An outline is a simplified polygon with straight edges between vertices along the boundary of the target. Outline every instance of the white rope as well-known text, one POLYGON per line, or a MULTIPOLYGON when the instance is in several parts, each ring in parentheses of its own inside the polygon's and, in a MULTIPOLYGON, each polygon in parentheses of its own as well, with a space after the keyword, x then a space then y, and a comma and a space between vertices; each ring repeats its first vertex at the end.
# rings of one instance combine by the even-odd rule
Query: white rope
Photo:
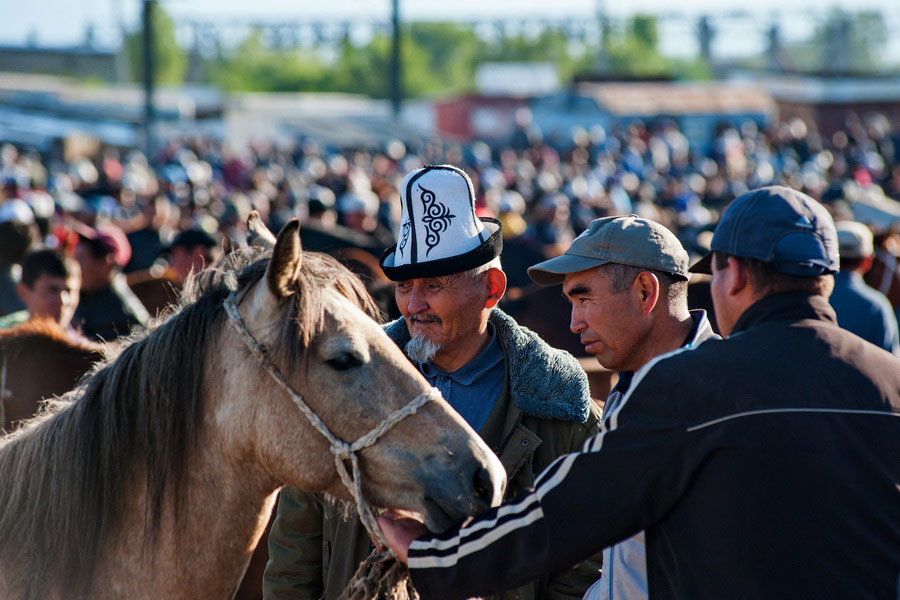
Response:
POLYGON ((337 473, 351 494, 362 522, 372 537, 384 548, 388 548, 375 519, 374 512, 365 500, 362 492, 361 477, 357 452, 372 445, 390 429, 405 418, 413 414, 430 400, 440 397, 440 392, 433 387, 404 406, 389 415, 370 431, 351 444, 334 436, 318 416, 303 399, 284 379, 280 372, 268 357, 266 348, 256 340, 247 328, 235 304, 235 293, 231 292, 223 304, 230 321, 260 365, 285 392, 290 396, 297 407, 319 433, 329 441, 331 451, 334 456, 337 473), (346 460, 351 462, 351 473, 347 469, 346 460))

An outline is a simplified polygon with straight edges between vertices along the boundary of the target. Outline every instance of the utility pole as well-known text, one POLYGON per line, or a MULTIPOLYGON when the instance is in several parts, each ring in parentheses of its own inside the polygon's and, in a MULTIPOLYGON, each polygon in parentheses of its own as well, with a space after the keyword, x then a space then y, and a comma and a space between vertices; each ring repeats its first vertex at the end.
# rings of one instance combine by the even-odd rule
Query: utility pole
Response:
POLYGON ((712 45, 714 34, 714 30, 708 15, 704 15, 699 18, 697 29, 700 58, 704 63, 712 69, 713 68, 712 45))
POLYGON ((143 65, 144 111, 144 120, 143 124, 144 134, 144 152, 148 160, 151 160, 154 147, 153 140, 153 128, 155 119, 154 92, 154 47, 152 17, 156 0, 144 0, 142 15, 143 30, 142 43, 143 65))
POLYGON ((401 109, 403 92, 402 87, 401 42, 400 22, 399 11, 399 0, 392 0, 392 47, 390 67, 390 94, 392 115, 395 122, 399 120, 401 109))
POLYGON ((599 36, 599 45, 598 54, 596 62, 596 71, 600 74, 606 74, 610 71, 609 57, 610 35, 611 34, 609 20, 604 0, 596 0, 596 11, 599 36))

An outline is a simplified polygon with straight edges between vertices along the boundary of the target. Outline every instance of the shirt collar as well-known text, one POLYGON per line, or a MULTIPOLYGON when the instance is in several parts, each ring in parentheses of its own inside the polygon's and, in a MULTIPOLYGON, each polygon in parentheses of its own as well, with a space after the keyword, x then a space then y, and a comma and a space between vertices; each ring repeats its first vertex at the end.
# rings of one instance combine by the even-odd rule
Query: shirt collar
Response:
POLYGON ((439 369, 431 362, 421 364, 420 367, 423 374, 427 377, 434 377, 440 375, 445 375, 462 385, 470 385, 492 369, 503 360, 503 352, 498 337, 495 332, 493 324, 488 322, 488 331, 490 340, 488 344, 477 356, 455 371, 448 373, 439 369))
POLYGON ((715 334, 708 319, 706 311, 701 309, 689 310, 693 323, 690 331, 681 347, 691 347, 705 340, 715 334))

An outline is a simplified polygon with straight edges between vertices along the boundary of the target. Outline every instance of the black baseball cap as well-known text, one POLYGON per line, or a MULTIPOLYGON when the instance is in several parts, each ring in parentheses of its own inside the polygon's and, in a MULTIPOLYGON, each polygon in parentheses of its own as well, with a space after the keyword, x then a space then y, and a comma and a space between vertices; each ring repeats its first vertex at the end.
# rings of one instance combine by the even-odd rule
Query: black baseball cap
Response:
POLYGON ((178 233, 166 249, 170 250, 175 247, 179 246, 187 248, 193 248, 198 246, 202 246, 206 248, 211 248, 217 245, 215 238, 207 232, 200 229, 189 229, 178 233))
MULTIPOLYGON (((754 259, 769 263, 782 273, 799 276, 815 276, 827 273, 836 273, 839 269, 839 257, 837 233, 832 218, 823 205, 805 194, 784 186, 769 186, 746 193, 739 197, 727 208, 716 229, 710 246, 712 250, 739 257, 754 259)), ((690 271, 696 273, 711 273, 711 253, 691 267, 690 271)))

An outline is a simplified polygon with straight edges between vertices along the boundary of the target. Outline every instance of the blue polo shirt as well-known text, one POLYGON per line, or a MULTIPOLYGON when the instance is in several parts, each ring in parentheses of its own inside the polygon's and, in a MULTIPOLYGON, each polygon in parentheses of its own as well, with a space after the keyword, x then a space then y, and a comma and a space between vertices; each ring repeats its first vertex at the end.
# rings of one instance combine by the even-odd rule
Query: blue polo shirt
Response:
POLYGON ((465 420, 474 430, 479 431, 487 419, 503 388, 505 373, 503 365, 503 349, 495 333, 493 325, 489 323, 487 328, 491 338, 487 346, 475 357, 466 364, 453 372, 444 372, 431 363, 424 363, 419 365, 421 371, 428 381, 440 390, 444 398, 465 420))

